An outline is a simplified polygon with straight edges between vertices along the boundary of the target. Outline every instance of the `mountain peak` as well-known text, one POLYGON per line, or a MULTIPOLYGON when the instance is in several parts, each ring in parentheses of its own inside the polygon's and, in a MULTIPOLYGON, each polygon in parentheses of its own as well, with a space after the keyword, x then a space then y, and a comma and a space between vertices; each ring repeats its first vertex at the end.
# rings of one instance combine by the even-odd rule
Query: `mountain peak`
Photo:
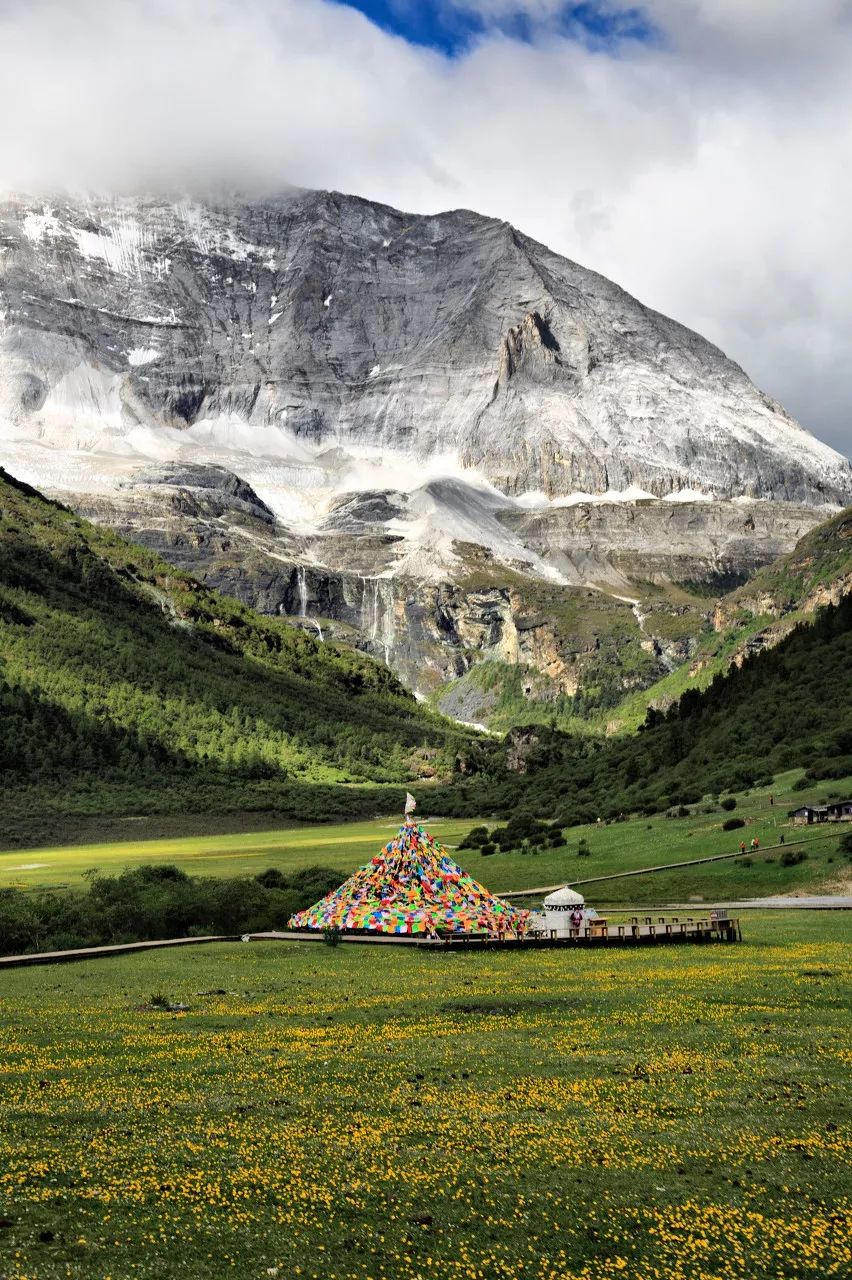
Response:
POLYGON ((444 455, 510 495, 541 491, 550 498, 636 486, 659 497, 689 488, 725 498, 747 495, 820 505, 852 499, 852 469, 845 459, 810 436, 711 343, 637 302, 612 283, 551 251, 500 221, 463 210, 424 217, 335 192, 292 190, 274 199, 170 202, 151 198, 51 202, 16 199, 0 205, 4 318, 0 332, 0 426, 8 457, 19 474, 51 488, 102 490, 154 458, 226 465, 254 485, 261 471, 274 488, 328 488, 318 455, 331 447, 361 461, 368 453, 410 470, 444 455))

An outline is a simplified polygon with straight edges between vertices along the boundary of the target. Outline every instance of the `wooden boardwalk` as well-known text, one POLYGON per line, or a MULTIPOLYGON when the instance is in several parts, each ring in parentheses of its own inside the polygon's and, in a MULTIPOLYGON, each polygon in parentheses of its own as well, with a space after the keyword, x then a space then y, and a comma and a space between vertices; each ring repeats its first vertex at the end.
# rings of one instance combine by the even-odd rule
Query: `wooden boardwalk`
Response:
MULTIPOLYGON (((590 922, 573 936, 560 937, 542 932, 523 936, 452 935, 436 938, 427 938, 416 935, 401 935, 354 933, 342 933, 339 939, 340 944, 405 945, 437 950, 467 948, 475 949, 494 948, 533 949, 651 945, 678 943, 694 944, 742 941, 739 919, 712 920, 709 916, 634 916, 623 923, 590 922)), ((246 935, 248 942, 269 940, 323 942, 323 934, 317 930, 275 931, 246 935)))
POLYGON ((212 935, 201 937, 188 937, 145 941, 60 951, 27 953, 19 955, 0 956, 0 971, 4 968, 22 967, 45 964, 53 964, 109 957, 162 948, 197 945, 216 942, 234 942, 240 940, 240 935, 212 935))
MULTIPOLYGON (((430 939, 415 935, 343 933, 339 937, 340 944, 413 946, 432 950, 485 949, 489 948, 531 950, 556 948, 615 947, 685 943, 737 942, 742 939, 737 919, 713 921, 708 917, 635 917, 632 922, 596 925, 593 921, 574 936, 560 938, 542 933, 528 935, 521 938, 466 935, 430 939)), ((0 957, 0 969, 100 959, 158 949, 216 943, 280 941, 322 943, 324 938, 321 931, 289 930, 247 934, 165 939, 62 951, 40 952, 0 957)))
POLYGON ((633 922, 610 924, 598 927, 593 924, 568 937, 560 937, 542 932, 520 938, 481 938, 472 936, 421 941, 417 945, 430 948, 471 949, 487 947, 528 950, 562 948, 602 948, 691 944, 734 943, 742 941, 739 919, 713 920, 708 917, 644 917, 633 922))

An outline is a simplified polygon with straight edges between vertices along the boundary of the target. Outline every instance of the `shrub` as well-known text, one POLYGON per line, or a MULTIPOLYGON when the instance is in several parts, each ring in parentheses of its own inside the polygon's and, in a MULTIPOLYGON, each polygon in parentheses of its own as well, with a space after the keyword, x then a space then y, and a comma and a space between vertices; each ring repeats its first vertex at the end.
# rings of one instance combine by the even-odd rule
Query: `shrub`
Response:
POLYGON ((799 864, 803 862, 807 859, 807 853, 802 850, 788 850, 782 856, 780 860, 781 865, 785 867, 791 867, 799 864))
POLYGON ((587 840, 583 837, 579 843, 577 851, 577 856, 582 857, 590 856, 591 852, 587 840))
POLYGON ((739 867, 744 867, 748 868, 753 866, 753 859, 750 857, 744 857, 735 864, 739 867))
POLYGON ((255 876, 256 882, 266 888, 281 888, 285 886, 287 882, 282 872, 276 868, 270 868, 255 876))
POLYGON ((515 814, 509 820, 506 826, 506 832, 511 845, 515 846, 524 838, 537 836, 542 829, 546 828, 547 824, 541 820, 522 814, 515 814))
POLYGON ((839 851, 845 854, 852 856, 852 831, 848 831, 841 836, 839 843, 839 851))
POLYGON ((280 928, 290 915, 318 900, 340 882, 340 872, 320 867, 308 867, 282 877, 282 884, 265 885, 266 872, 259 879, 244 877, 188 877, 157 865, 129 870, 112 877, 95 875, 86 890, 71 890, 62 896, 40 891, 0 890, 0 953, 61 949, 65 945, 94 946, 167 937, 195 937, 213 934, 238 934, 280 928))
POLYGON ((339 945, 341 936, 341 929, 337 926, 328 926, 323 929, 323 940, 326 945, 332 947, 339 945))
POLYGON ((489 841, 480 846, 480 852, 482 856, 491 856, 497 852, 497 846, 493 843, 489 841))
POLYGON ((478 826, 471 829, 461 842, 458 848, 474 848, 480 846, 489 839, 488 830, 485 826, 478 826))
POLYGON ((582 825, 594 822, 597 815, 597 811, 590 806, 579 805, 569 810, 560 811, 554 821, 553 826, 560 829, 582 825))
POLYGON ((726 820, 722 825, 723 831, 729 831, 745 827, 745 821, 741 818, 732 818, 726 820))
POLYGON ((732 796, 725 796, 720 802, 722 810, 731 811, 736 808, 737 804, 736 798, 732 796))

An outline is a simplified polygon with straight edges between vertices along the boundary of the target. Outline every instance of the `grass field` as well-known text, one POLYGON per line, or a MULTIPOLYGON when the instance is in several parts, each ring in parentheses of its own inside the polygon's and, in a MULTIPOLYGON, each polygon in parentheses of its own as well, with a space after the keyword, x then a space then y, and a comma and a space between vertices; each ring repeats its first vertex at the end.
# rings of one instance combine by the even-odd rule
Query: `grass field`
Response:
MULTIPOLYGON (((272 830, 121 841, 78 846, 67 846, 0 853, 0 884, 27 887, 80 883, 87 872, 96 868, 105 873, 117 873, 126 868, 151 863, 174 862, 193 875, 253 875, 271 866, 289 870, 319 864, 349 872, 375 854, 398 830, 401 819, 389 817, 368 821, 295 827, 272 830)), ((472 825, 470 819, 438 820, 431 824, 437 837, 449 844, 456 844, 472 825)))
POLYGON ((848 920, 839 914, 750 916, 743 946, 607 952, 446 954, 314 944, 234 944, 5 973, 0 1000, 0 1274, 8 1280, 123 1280, 127 1277, 304 1277, 308 1280, 510 1280, 598 1280, 623 1275, 635 1280, 753 1280, 850 1275, 848 920), (190 1005, 186 1014, 156 1014, 146 1007, 153 992, 190 1005))
MULTIPOLYGON (((713 806, 694 806, 688 819, 657 817, 607 825, 593 825, 571 829, 564 847, 528 855, 516 853, 486 856, 469 849, 457 856, 466 869, 497 892, 531 888, 732 851, 756 835, 765 851, 749 865, 727 862, 590 885, 584 891, 590 903, 605 904, 682 901, 687 897, 734 898, 800 891, 825 886, 841 889, 850 874, 850 862, 838 855, 836 830, 795 828, 787 822, 786 812, 804 798, 821 799, 829 793, 852 793, 852 778, 819 784, 806 793, 790 790, 800 773, 793 771, 776 779, 772 792, 776 804, 769 806, 769 788, 740 795, 733 814, 713 806), (806 862, 784 868, 775 845, 782 832, 787 841, 808 839, 806 862), (745 818, 746 828, 724 833, 721 823, 733 815, 745 818), (580 838, 588 840, 590 856, 577 857, 580 838)), ((0 886, 37 887, 76 884, 89 870, 117 873, 126 867, 155 862, 175 862, 194 875, 256 874, 272 865, 286 871, 317 863, 348 873, 374 855, 398 827, 398 819, 386 818, 372 821, 284 829, 116 841, 101 844, 0 852, 0 886)), ((474 824, 474 819, 426 820, 437 838, 452 848, 474 824)))

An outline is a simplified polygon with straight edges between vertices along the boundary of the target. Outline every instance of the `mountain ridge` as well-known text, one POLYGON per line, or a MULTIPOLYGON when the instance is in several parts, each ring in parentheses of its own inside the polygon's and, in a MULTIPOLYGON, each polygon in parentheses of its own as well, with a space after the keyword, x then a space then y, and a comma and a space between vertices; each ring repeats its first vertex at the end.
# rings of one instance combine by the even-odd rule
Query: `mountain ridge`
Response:
POLYGON ((507 223, 465 210, 416 216, 341 193, 293 191, 273 200, 175 203, 159 199, 6 201, 0 208, 0 457, 21 477, 267 613, 284 614, 319 635, 350 641, 382 659, 423 697, 483 659, 529 663, 562 696, 617 698, 692 656, 707 585, 740 582, 782 554, 852 494, 852 466, 801 428, 715 345, 634 299, 607 278, 551 251, 507 223))
POLYGON ((694 483, 725 496, 742 493, 818 502, 852 498, 852 469, 836 453, 814 440, 712 343, 636 300, 606 278, 552 252, 505 223, 466 211, 412 216, 341 193, 299 192, 266 202, 225 206, 124 201, 32 208, 25 200, 0 204, 5 325, 0 344, 0 376, 8 418, 60 440, 53 412, 76 415, 83 434, 98 422, 125 439, 131 424, 186 429, 234 413, 243 422, 290 431, 303 444, 378 448, 423 457, 450 452, 507 493, 541 490, 549 496, 640 486, 659 496, 694 483), (784 472, 772 460, 783 446, 784 472), (715 448, 718 431, 730 447, 715 448), (160 346, 144 346, 154 333, 160 346))

